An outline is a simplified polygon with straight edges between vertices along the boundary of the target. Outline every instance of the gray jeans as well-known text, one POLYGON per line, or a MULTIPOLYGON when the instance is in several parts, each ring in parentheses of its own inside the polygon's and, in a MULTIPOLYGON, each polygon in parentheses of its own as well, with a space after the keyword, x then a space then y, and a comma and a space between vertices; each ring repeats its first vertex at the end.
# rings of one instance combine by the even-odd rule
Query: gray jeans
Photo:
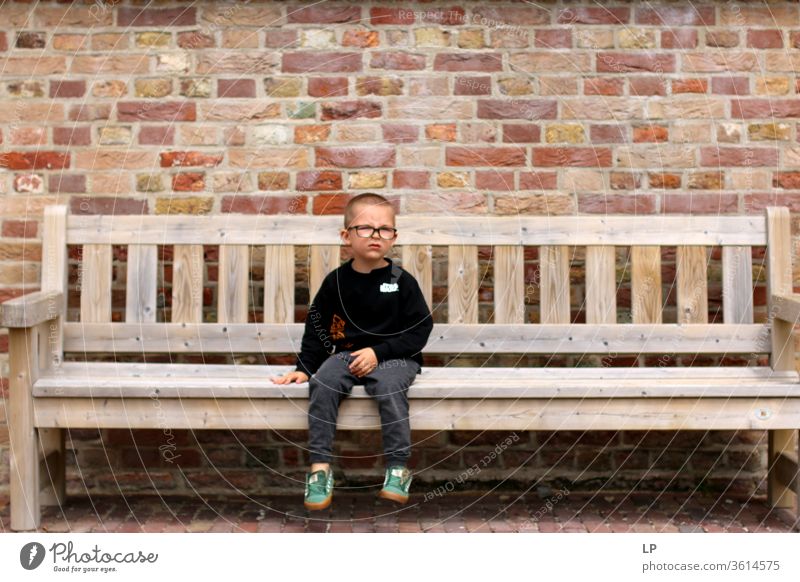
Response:
POLYGON ((309 404, 308 417, 310 462, 315 463, 330 463, 332 459, 332 449, 336 428, 339 406, 342 400, 350 395, 353 385, 360 384, 364 386, 367 393, 377 401, 382 427, 382 437, 386 466, 397 464, 405 465, 410 455, 410 427, 408 415, 409 408, 407 394, 408 387, 412 384, 420 368, 419 364, 410 358, 384 360, 371 372, 359 378, 350 372, 349 366, 353 359, 350 351, 342 351, 328 357, 309 380, 309 404))

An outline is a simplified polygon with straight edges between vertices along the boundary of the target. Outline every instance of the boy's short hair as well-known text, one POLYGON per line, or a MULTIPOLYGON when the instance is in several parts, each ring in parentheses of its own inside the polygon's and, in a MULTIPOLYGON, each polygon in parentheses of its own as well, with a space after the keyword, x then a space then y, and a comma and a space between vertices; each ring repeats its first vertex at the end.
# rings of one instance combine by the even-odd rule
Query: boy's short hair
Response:
POLYGON ((344 226, 345 228, 349 227, 356 214, 355 207, 360 204, 367 205, 387 205, 392 211, 392 215, 394 220, 395 213, 394 208, 390 202, 384 197, 378 194, 369 192, 358 195, 349 200, 344 211, 344 226))

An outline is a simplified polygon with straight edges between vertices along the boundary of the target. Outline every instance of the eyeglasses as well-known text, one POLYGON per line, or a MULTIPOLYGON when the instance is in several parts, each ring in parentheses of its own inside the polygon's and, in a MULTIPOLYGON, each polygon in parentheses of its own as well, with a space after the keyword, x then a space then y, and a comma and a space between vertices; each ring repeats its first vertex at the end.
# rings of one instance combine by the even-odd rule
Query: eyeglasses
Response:
POLYGON ((397 229, 390 227, 381 227, 377 228, 366 225, 359 225, 357 226, 352 226, 347 228, 347 230, 355 229, 358 237, 363 238, 372 238, 373 234, 377 231, 381 239, 386 240, 392 240, 396 235, 397 229))

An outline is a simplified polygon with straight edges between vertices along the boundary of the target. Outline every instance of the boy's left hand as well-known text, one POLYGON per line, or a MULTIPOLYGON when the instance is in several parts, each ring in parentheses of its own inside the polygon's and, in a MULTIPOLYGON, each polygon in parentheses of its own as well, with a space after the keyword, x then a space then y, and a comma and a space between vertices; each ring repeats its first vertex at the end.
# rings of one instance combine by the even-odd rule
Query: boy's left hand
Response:
POLYGON ((361 377, 373 371, 377 366, 377 356, 372 348, 365 348, 351 352, 351 355, 354 359, 349 366, 350 371, 357 377, 361 377))

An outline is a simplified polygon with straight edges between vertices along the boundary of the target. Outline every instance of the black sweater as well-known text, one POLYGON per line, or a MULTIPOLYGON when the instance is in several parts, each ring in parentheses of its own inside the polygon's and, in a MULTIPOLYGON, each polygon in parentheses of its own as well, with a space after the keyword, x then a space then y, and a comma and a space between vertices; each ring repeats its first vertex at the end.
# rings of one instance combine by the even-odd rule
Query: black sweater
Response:
POLYGON ((309 308, 296 368, 310 377, 331 354, 346 350, 353 351, 368 347, 373 348, 379 363, 392 358, 411 358, 423 367, 422 351, 433 328, 432 316, 415 278, 386 256, 389 264, 366 273, 355 271, 352 266, 353 258, 326 276, 309 308))

